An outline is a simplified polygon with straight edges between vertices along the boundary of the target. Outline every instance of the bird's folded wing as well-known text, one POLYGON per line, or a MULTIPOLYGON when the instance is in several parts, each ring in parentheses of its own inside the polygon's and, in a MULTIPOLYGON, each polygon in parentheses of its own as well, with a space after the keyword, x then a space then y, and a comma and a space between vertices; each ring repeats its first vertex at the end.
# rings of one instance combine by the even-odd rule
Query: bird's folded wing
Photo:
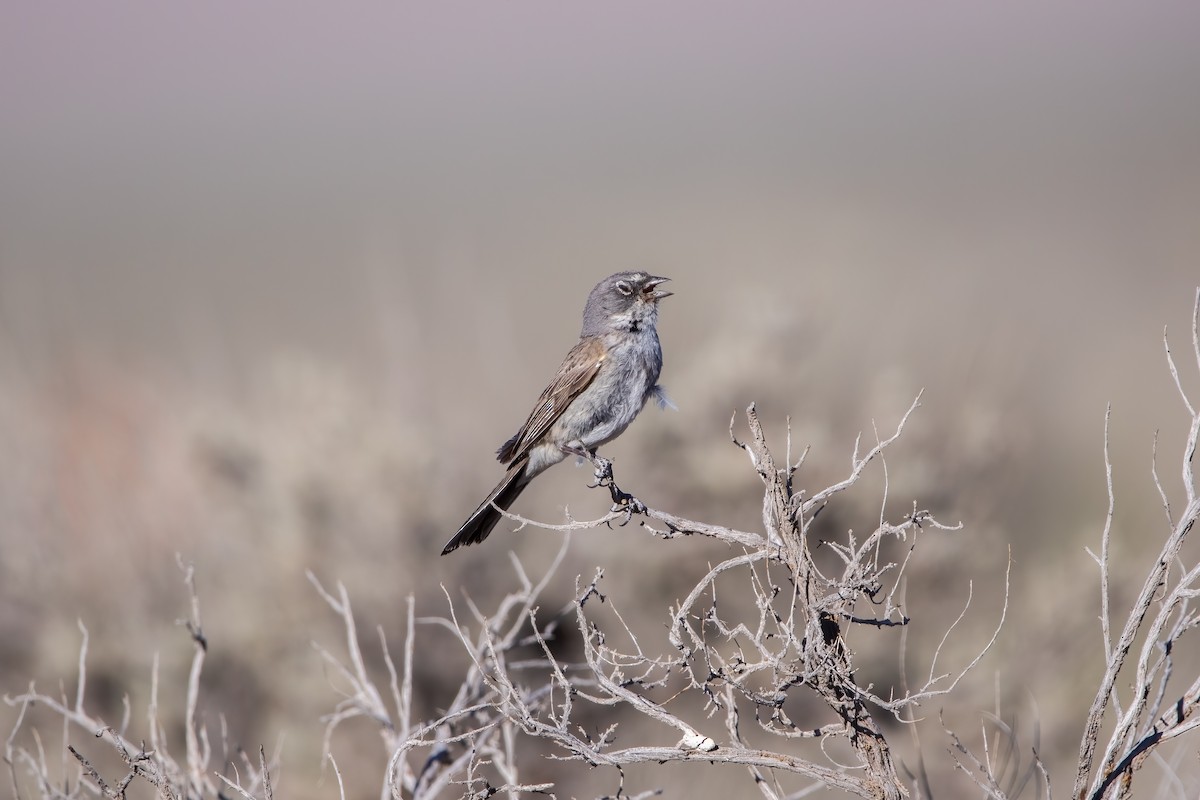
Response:
POLYGON ((526 454, 531 447, 539 442, 569 406, 591 383, 599 372, 607 351, 602 341, 594 337, 580 340, 566 356, 554 379, 544 390, 527 420, 514 436, 502 445, 497 452, 498 461, 506 464, 526 454))

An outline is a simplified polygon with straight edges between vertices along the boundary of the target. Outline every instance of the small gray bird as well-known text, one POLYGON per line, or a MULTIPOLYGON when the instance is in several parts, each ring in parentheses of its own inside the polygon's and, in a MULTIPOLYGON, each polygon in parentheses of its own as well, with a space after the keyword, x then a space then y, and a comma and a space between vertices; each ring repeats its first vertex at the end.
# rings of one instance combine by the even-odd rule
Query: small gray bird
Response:
POLYGON ((499 462, 510 466, 504 477, 443 548, 442 556, 462 546, 483 542, 503 515, 497 509, 508 509, 534 477, 571 455, 595 460, 595 449, 617 437, 627 428, 653 394, 664 407, 670 402, 657 382, 662 366, 662 352, 656 328, 659 301, 673 293, 656 288, 669 279, 629 270, 606 277, 591 291, 584 309, 580 340, 568 353, 553 380, 542 393, 524 425, 496 451, 499 462))

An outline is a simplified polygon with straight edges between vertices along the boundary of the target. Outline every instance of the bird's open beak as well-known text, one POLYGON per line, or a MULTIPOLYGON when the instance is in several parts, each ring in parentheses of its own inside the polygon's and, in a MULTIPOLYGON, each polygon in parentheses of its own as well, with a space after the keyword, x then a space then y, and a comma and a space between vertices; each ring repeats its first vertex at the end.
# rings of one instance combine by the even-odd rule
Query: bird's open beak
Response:
POLYGON ((669 278, 661 277, 651 277, 645 284, 647 290, 650 290, 652 298, 656 301, 660 300, 673 294, 673 292, 656 290, 658 286, 670 280, 669 278))

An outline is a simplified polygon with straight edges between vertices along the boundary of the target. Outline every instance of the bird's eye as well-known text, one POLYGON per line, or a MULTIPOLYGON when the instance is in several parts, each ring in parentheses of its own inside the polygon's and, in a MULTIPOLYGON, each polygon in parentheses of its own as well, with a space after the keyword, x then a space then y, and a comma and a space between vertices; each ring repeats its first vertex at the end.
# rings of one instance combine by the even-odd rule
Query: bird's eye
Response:
POLYGON ((629 296, 632 295, 633 291, 632 287, 629 282, 622 280, 616 282, 615 287, 618 292, 625 296, 629 296))

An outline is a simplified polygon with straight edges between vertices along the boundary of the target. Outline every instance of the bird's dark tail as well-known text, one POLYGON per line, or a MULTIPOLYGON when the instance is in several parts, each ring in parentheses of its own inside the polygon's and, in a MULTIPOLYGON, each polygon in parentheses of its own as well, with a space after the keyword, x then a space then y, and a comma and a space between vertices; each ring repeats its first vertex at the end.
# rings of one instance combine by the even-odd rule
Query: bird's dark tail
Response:
POLYGON ((526 459, 521 459, 514 463, 502 480, 466 521, 444 547, 441 555, 446 555, 461 546, 476 544, 485 540, 503 516, 498 509, 508 510, 531 480, 525 476, 526 459))

